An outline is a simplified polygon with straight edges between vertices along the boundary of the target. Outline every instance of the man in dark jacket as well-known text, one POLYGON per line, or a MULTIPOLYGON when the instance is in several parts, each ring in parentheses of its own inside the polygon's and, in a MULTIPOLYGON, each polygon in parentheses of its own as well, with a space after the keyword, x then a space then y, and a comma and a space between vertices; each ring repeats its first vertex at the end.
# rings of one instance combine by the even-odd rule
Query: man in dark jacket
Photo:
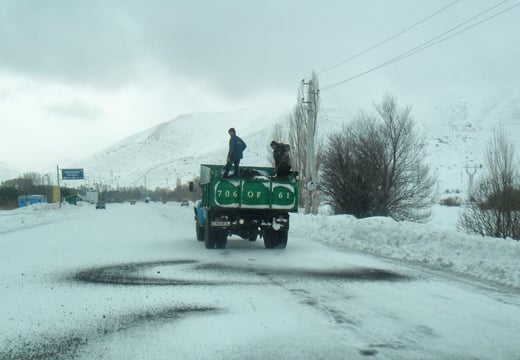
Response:
POLYGON ((275 163, 274 176, 279 177, 284 177, 289 175, 291 167, 290 154, 290 147, 288 144, 278 143, 273 140, 270 145, 273 151, 273 156, 275 163))
POLYGON ((228 133, 230 136, 229 144, 229 148, 227 156, 226 163, 223 176, 228 178, 230 168, 233 164, 234 170, 233 176, 237 178, 240 176, 239 167, 240 161, 243 157, 243 150, 245 150, 246 146, 245 142, 241 138, 237 136, 234 128, 229 128, 228 133))

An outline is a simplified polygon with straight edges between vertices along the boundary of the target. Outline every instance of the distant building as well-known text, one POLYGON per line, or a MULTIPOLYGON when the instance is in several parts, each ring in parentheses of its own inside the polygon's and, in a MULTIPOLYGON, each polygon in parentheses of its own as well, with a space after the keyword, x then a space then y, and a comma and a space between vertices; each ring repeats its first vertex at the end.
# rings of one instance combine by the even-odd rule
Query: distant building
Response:
POLYGON ((18 197, 18 207, 24 207, 30 205, 42 203, 47 203, 47 197, 43 195, 22 195, 18 197))
POLYGON ((80 191, 80 194, 81 200, 86 201, 93 204, 96 203, 99 199, 99 195, 98 191, 92 190, 82 190, 84 191, 80 191))

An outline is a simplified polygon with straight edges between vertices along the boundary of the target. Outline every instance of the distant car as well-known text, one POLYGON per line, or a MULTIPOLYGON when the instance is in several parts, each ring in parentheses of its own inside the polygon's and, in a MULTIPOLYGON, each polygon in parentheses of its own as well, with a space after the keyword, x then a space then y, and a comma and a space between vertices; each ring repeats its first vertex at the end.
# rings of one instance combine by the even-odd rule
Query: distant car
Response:
POLYGON ((133 205, 137 204, 136 203, 136 200, 130 200, 130 204, 133 205))
POLYGON ((189 206, 189 200, 182 200, 180 205, 183 206, 189 206))
POLYGON ((98 201, 96 204, 96 209, 106 209, 106 203, 103 201, 98 201))

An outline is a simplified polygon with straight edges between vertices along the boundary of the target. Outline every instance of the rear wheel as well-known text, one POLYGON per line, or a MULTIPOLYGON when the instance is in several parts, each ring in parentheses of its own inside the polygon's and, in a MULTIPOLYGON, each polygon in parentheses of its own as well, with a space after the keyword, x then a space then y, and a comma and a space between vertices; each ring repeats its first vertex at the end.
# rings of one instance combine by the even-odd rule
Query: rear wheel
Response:
POLYGON ((265 248, 270 249, 271 249, 275 248, 277 244, 276 233, 275 231, 271 230, 265 230, 263 235, 265 248))
POLYGON ((227 241, 227 234, 228 236, 227 230, 223 229, 220 229, 215 231, 216 235, 216 248, 220 249, 224 249, 226 247, 227 241))
POLYGON ((287 245, 288 235, 288 231, 286 230, 275 231, 275 230, 270 229, 264 231, 264 242, 265 248, 270 249, 278 248, 285 249, 287 245))
POLYGON ((198 241, 204 241, 204 227, 201 227, 198 222, 195 223, 196 237, 198 241))
POLYGON ((288 239, 288 231, 286 230, 282 230, 278 232, 279 236, 278 241, 277 248, 284 249, 286 248, 288 239))
POLYGON ((204 231, 204 237, 205 247, 208 249, 214 249, 216 244, 216 233, 217 232, 212 229, 210 224, 211 222, 209 214, 209 212, 205 222, 204 231))

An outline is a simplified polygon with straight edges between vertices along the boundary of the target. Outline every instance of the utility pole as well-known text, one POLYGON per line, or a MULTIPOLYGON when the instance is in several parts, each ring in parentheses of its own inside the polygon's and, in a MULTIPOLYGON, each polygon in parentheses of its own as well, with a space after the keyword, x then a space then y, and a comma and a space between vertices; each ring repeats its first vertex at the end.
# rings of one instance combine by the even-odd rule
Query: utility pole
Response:
POLYGON ((61 200, 61 193, 60 184, 59 177, 60 179, 59 172, 59 165, 57 165, 57 182, 58 196, 58 200, 60 208, 62 207, 61 200))
POLYGON ((479 168, 482 168, 482 165, 478 166, 475 165, 471 166, 468 165, 464 166, 465 170, 468 175, 469 179, 468 188, 468 193, 470 193, 473 191, 473 187, 474 177, 476 173, 479 168))
MULTIPOLYGON (((315 184, 317 181, 317 173, 315 147, 315 142, 317 122, 317 118, 319 106, 319 88, 317 76, 313 71, 309 82, 302 81, 301 101, 302 105, 305 109, 306 121, 305 120, 307 130, 306 135, 306 158, 305 181, 306 184, 315 184), (307 88, 305 92, 305 87, 307 88)), ((305 202, 305 213, 317 213, 318 203, 318 197, 313 185, 312 189, 308 189, 309 193, 308 201, 305 202)))

